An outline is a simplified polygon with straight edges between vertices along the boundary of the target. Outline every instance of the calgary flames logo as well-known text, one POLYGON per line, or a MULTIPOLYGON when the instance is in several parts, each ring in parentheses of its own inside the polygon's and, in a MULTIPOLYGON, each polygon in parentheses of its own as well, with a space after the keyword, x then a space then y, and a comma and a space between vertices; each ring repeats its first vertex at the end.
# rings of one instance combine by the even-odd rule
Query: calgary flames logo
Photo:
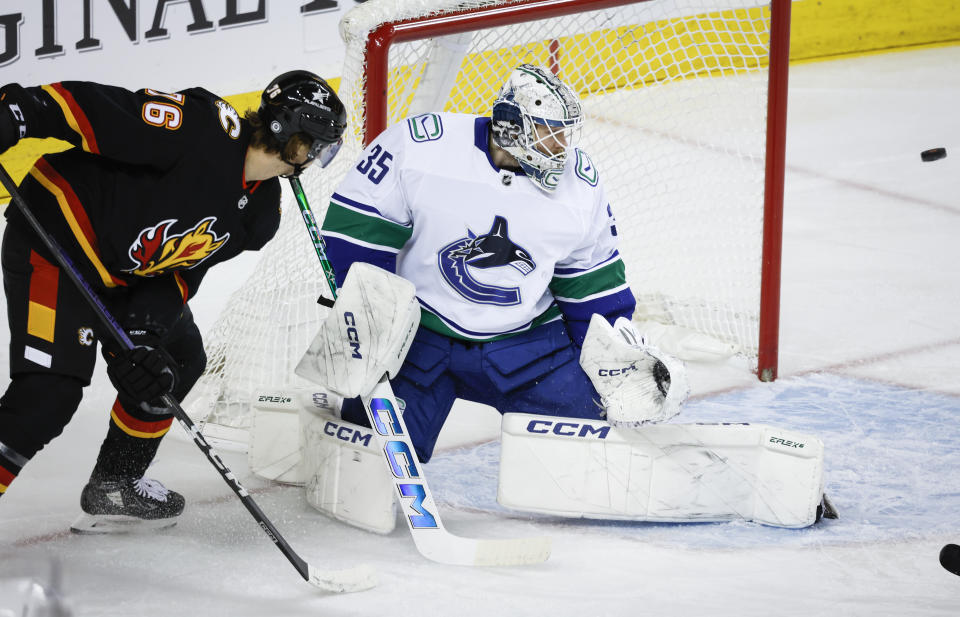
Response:
POLYGON ((193 228, 182 234, 169 234, 169 229, 176 223, 177 219, 165 220, 152 227, 143 229, 136 240, 129 249, 128 255, 136 265, 125 271, 135 275, 147 277, 161 275, 169 270, 191 268, 208 258, 228 241, 230 233, 219 237, 210 229, 217 218, 209 217, 202 220, 193 228))

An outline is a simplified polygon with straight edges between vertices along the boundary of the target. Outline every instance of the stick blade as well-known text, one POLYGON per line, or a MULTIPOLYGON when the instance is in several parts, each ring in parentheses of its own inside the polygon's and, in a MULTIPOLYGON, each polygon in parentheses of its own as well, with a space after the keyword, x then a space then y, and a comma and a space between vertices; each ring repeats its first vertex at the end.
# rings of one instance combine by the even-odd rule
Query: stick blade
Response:
POLYGON ((376 586, 378 581, 375 569, 368 565, 362 565, 342 570, 320 570, 308 565, 308 576, 306 580, 316 587, 325 591, 337 593, 349 593, 367 590, 376 586))
POLYGON ((548 537, 531 537, 505 540, 497 539, 479 540, 473 565, 482 566, 500 566, 531 565, 545 562, 550 557, 552 546, 552 540, 548 537))
POLYGON ((433 561, 451 565, 474 566, 512 566, 537 564, 546 561, 550 557, 552 542, 549 537, 516 538, 506 539, 481 539, 463 538, 446 532, 438 534, 413 534, 417 549, 425 557, 433 561))

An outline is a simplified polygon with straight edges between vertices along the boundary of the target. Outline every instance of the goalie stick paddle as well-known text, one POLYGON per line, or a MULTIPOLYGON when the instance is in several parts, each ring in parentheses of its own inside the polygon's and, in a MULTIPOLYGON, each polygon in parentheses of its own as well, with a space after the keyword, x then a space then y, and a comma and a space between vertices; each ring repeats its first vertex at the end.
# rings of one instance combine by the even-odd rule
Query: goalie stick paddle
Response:
MULTIPOLYGON (((197 445, 267 535, 306 581, 323 590, 334 592, 350 592, 368 589, 376 585, 376 574, 371 567, 363 565, 343 570, 320 570, 310 565, 296 553, 205 439, 196 426, 173 396, 169 393, 162 396, 163 402, 173 410, 176 419, 197 445)), ((28 222, 104 325, 107 333, 125 350, 133 349, 132 342, 89 284, 82 277, 70 258, 61 248, 54 238, 48 234, 36 218, 19 192, 18 188, 4 167, 0 164, 0 181, 28 222)))
MULTIPOLYGON (((475 566, 505 566, 535 564, 547 560, 551 550, 551 541, 549 537, 503 539, 475 539, 458 536, 446 530, 409 436, 388 378, 385 374, 370 393, 362 397, 366 412, 393 479, 398 506, 404 514, 417 550, 428 559, 445 564, 475 566)), ((337 298, 337 287, 334 271, 326 255, 325 246, 314 217, 298 178, 290 177, 290 182, 322 268, 333 299, 337 298)))

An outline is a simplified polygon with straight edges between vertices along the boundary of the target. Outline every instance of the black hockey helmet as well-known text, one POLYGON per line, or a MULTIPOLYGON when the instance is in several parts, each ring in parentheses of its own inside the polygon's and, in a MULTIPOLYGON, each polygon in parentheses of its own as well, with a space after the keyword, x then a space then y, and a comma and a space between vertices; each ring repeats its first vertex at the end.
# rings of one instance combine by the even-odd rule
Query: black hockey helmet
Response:
POLYGON ((345 107, 331 87, 320 76, 305 70, 294 70, 280 75, 273 80, 262 93, 259 113, 271 132, 283 146, 297 133, 304 133, 314 139, 308 155, 308 162, 317 159, 323 168, 334 158, 342 143, 342 135, 346 127, 346 114, 345 107))

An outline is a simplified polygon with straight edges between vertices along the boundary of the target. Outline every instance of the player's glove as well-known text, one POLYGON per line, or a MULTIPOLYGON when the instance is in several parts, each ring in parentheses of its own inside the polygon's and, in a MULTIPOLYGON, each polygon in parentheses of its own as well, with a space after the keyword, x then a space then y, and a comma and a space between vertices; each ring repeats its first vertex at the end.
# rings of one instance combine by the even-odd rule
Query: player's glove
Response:
POLYGON ((103 353, 107 363, 107 373, 111 381, 121 395, 138 402, 147 411, 164 413, 168 410, 161 398, 164 394, 171 392, 177 382, 176 361, 161 347, 159 338, 148 330, 132 329, 127 333, 135 347, 127 350, 105 345, 103 353))
POLYGON ((26 95, 25 90, 19 84, 13 83, 0 87, 0 154, 18 143, 18 141, 26 135, 26 121, 22 106, 26 95))

